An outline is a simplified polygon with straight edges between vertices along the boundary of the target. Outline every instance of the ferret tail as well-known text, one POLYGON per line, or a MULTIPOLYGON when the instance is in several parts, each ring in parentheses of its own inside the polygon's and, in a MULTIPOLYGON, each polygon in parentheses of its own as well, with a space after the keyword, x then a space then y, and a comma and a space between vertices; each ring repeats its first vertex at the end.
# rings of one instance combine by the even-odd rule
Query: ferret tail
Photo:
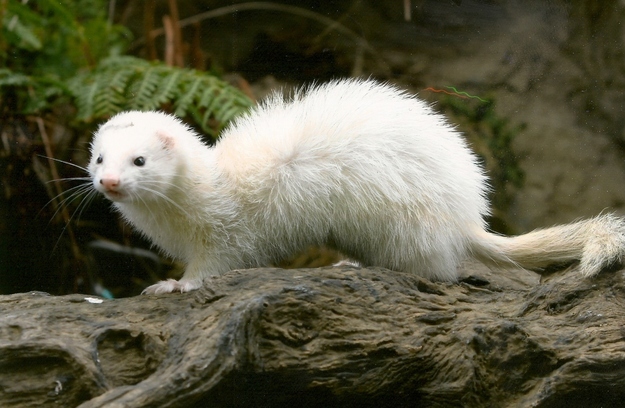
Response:
POLYGON ((624 264, 625 258, 625 219, 609 214, 605 214, 594 218, 573 223, 544 229, 539 229, 520 236, 508 237, 490 233, 481 229, 475 231, 470 247, 474 257, 487 265, 502 266, 519 266, 527 269, 540 271, 551 265, 566 264, 575 261, 579 261, 579 268, 582 274, 587 277, 595 275, 606 268, 624 264))

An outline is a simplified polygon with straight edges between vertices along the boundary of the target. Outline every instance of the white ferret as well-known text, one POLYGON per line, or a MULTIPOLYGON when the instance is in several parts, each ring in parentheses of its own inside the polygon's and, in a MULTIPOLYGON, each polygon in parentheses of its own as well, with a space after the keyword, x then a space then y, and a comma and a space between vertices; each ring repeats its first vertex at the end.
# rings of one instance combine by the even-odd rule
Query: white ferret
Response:
POLYGON ((122 216, 166 253, 187 263, 183 279, 162 281, 145 289, 144 293, 184 292, 200 288, 203 278, 233 270, 267 265, 312 245, 328 244, 362 264, 409 272, 431 279, 451 281, 457 279, 457 265, 469 256, 491 265, 541 268, 550 264, 579 260, 582 275, 593 276, 603 268, 625 260, 625 221, 610 215, 508 238, 487 232, 484 218, 489 212, 486 174, 460 134, 426 103, 390 85, 360 80, 341 80, 296 94, 290 101, 277 94, 228 127, 214 147, 206 146, 195 133, 175 117, 156 112, 129 112, 118 114, 100 127, 92 141, 89 169, 94 188, 111 200, 122 216))

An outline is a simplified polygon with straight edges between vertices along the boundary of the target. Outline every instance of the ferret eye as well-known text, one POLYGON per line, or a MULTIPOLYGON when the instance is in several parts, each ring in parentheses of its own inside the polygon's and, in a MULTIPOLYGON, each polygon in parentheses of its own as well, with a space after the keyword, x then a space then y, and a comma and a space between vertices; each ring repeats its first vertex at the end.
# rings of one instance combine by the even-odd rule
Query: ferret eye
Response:
POLYGON ((98 164, 101 164, 103 162, 103 158, 101 154, 100 154, 96 160, 97 165, 98 164))
POLYGON ((134 162, 133 160, 134 165, 141 167, 141 166, 145 165, 145 158, 142 156, 138 156, 140 157, 135 158, 134 162))

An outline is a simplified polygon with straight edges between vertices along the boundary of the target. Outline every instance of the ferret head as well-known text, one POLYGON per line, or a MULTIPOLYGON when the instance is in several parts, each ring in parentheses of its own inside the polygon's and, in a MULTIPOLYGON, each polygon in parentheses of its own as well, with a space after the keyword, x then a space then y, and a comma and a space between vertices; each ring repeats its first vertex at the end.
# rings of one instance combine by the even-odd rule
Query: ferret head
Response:
POLYGON ((178 152, 181 137, 191 132, 186 126, 172 116, 157 112, 138 112, 132 111, 116 115, 98 129, 91 144, 91 158, 88 168, 94 188, 113 202, 124 203, 142 202, 146 204, 153 200, 167 198, 171 189, 181 188, 176 186, 176 178, 184 164, 178 152))

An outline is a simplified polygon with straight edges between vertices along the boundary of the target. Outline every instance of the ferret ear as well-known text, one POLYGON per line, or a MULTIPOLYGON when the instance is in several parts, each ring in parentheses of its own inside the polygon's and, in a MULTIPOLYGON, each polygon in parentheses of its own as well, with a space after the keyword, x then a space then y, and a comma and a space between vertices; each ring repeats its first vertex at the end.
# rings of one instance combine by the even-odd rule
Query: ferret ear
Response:
POLYGON ((171 135, 164 131, 157 131, 157 136, 160 141, 165 149, 169 150, 173 149, 175 145, 175 141, 173 137, 171 135))

